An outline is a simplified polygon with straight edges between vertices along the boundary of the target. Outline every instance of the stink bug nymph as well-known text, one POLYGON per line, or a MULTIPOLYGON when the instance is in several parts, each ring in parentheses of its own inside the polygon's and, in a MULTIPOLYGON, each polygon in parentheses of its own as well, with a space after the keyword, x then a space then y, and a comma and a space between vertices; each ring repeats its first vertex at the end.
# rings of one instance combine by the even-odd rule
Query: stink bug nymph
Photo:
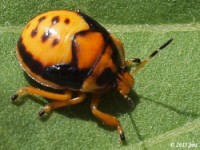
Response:
POLYGON ((134 80, 133 75, 145 65, 162 49, 172 42, 172 38, 168 41, 143 61, 139 59, 134 59, 131 61, 125 61, 125 53, 121 41, 109 33, 106 29, 93 19, 82 12, 66 10, 54 10, 39 15, 34 18, 25 26, 17 43, 17 57, 21 65, 27 74, 33 79, 42 85, 63 91, 63 94, 50 92, 34 87, 24 87, 11 97, 12 101, 15 101, 21 94, 28 93, 48 98, 53 100, 39 112, 40 117, 47 113, 58 108, 70 105, 74 105, 83 101, 86 97, 88 93, 92 94, 91 103, 90 107, 92 114, 106 125, 116 128, 122 141, 126 139, 120 122, 113 116, 98 110, 101 94, 107 92, 112 89, 117 90, 126 100, 131 101, 131 98, 128 96, 134 84, 134 80), (139 63, 137 67, 130 72, 129 73, 127 67, 135 62, 139 63), (75 98, 73 92, 75 92, 77 96, 75 98))

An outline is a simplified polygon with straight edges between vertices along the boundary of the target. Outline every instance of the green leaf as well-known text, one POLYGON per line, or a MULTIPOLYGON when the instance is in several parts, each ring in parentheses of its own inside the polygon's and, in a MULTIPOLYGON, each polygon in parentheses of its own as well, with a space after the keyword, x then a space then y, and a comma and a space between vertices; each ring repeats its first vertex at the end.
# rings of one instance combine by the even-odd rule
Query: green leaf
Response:
POLYGON ((181 149, 184 147, 200 147, 200 143, 199 139, 200 135, 200 105, 199 101, 200 97, 200 77, 199 64, 200 53, 199 49, 200 29, 200 17, 199 13, 200 5, 198 1, 175 0, 161 1, 163 0, 141 1, 126 0, 122 1, 88 0, 83 1, 79 0, 56 0, 58 1, 44 0, 27 1, 21 0, 16 1, 12 0, 8 1, 1 0, 0 11, 0 78, 0 97, 1 101, 0 106, 0 150, 8 149, 10 150, 23 149, 87 149, 181 149), (101 110, 114 115, 119 119, 124 129, 127 140, 124 144, 120 142, 117 132, 101 124, 91 113, 89 108, 90 100, 89 98, 81 104, 64 108, 54 112, 46 119, 40 119, 37 115, 38 111, 47 103, 47 100, 40 97, 27 95, 23 96, 19 99, 20 102, 15 105, 11 103, 10 98, 19 88, 30 84, 29 80, 21 68, 17 60, 15 52, 16 44, 23 26, 34 16, 38 14, 53 9, 64 9, 81 10, 96 19, 108 29, 113 34, 123 41, 127 59, 138 57, 143 59, 169 39, 174 38, 173 42, 153 59, 151 62, 135 75, 135 85, 131 94, 136 106, 133 110, 129 108, 126 101, 116 92, 111 92, 102 97, 101 110))

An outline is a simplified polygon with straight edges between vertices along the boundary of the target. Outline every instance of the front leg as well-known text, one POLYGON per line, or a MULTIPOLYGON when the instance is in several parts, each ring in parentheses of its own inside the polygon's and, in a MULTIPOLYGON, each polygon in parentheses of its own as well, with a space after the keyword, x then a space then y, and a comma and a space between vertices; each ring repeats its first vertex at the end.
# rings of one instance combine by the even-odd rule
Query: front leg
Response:
POLYGON ((123 130, 121 124, 120 126, 120 122, 117 119, 117 118, 109 114, 102 112, 97 109, 99 102, 100 98, 99 100, 100 97, 97 95, 93 95, 92 99, 91 106, 90 105, 93 115, 103 122, 105 124, 112 127, 116 128, 119 134, 122 141, 125 141, 125 138, 123 130))

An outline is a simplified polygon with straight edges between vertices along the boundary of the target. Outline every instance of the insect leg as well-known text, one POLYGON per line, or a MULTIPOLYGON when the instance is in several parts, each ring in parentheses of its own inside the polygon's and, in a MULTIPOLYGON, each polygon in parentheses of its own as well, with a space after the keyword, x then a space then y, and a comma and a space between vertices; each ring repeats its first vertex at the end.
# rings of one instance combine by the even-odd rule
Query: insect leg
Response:
POLYGON ((51 103, 47 105, 39 112, 39 116, 42 117, 44 114, 49 112, 55 109, 71 105, 73 105, 77 104, 81 102, 85 99, 86 95, 85 93, 81 93, 80 91, 79 96, 75 97, 76 98, 67 99, 64 101, 59 101, 55 100, 51 103))
POLYGON ((22 88, 15 94, 11 97, 11 99, 13 102, 20 96, 26 93, 32 94, 40 96, 47 98, 56 100, 60 101, 64 101, 70 99, 72 94, 72 92, 68 91, 67 91, 63 94, 59 94, 46 91, 36 88, 32 87, 24 87, 22 88))
POLYGON ((72 97, 72 92, 68 91, 67 91, 63 94, 59 94, 46 91, 38 89, 39 88, 29 87, 25 87, 21 89, 16 93, 16 94, 11 97, 12 101, 14 101, 21 95, 25 93, 33 94, 47 98, 55 100, 53 102, 47 105, 39 112, 39 116, 43 116, 44 114, 49 112, 54 109, 62 107, 69 105, 73 105, 79 103, 85 99, 86 95, 87 94, 81 93, 79 93, 79 96, 74 98, 70 98, 72 97))
POLYGON ((98 107, 99 102, 100 98, 99 100, 100 97, 97 95, 93 95, 91 105, 90 105, 93 115, 103 122, 105 124, 112 127, 116 128, 119 134, 122 141, 125 141, 125 138, 123 130, 121 124, 120 126, 120 122, 113 116, 109 114, 99 111, 97 107, 98 107))

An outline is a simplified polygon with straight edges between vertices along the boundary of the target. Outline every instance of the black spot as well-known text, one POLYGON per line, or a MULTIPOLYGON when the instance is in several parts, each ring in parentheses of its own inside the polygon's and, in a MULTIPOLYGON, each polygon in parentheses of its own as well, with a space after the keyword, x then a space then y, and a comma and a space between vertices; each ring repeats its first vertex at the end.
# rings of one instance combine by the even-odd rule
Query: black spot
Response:
POLYGON ((115 83, 116 77, 115 73, 112 72, 111 68, 106 68, 102 73, 96 80, 96 83, 101 86, 107 84, 111 85, 115 83))
POLYGON ((48 31, 44 33, 42 37, 42 42, 44 42, 50 37, 51 33, 48 31))
POLYGON ((71 23, 70 22, 70 21, 67 17, 64 22, 67 24, 71 23))
POLYGON ((41 74, 41 72, 43 69, 43 68, 42 64, 38 61, 34 59, 33 58, 32 53, 31 55, 28 51, 27 53, 27 49, 23 43, 23 40, 20 36, 20 38, 17 45, 18 50, 19 54, 23 61, 28 67, 31 71, 37 74, 41 74))
POLYGON ((39 18, 38 22, 39 20, 39 23, 46 19, 46 16, 41 16, 43 17, 39 18))
POLYGON ((56 16, 52 18, 52 24, 55 24, 59 22, 59 16, 56 16))
POLYGON ((35 29, 33 29, 31 33, 31 37, 35 37, 36 36, 38 31, 36 27, 35 29))
POLYGON ((56 46, 59 42, 59 38, 58 40, 57 38, 53 40, 52 45, 52 46, 56 46))

